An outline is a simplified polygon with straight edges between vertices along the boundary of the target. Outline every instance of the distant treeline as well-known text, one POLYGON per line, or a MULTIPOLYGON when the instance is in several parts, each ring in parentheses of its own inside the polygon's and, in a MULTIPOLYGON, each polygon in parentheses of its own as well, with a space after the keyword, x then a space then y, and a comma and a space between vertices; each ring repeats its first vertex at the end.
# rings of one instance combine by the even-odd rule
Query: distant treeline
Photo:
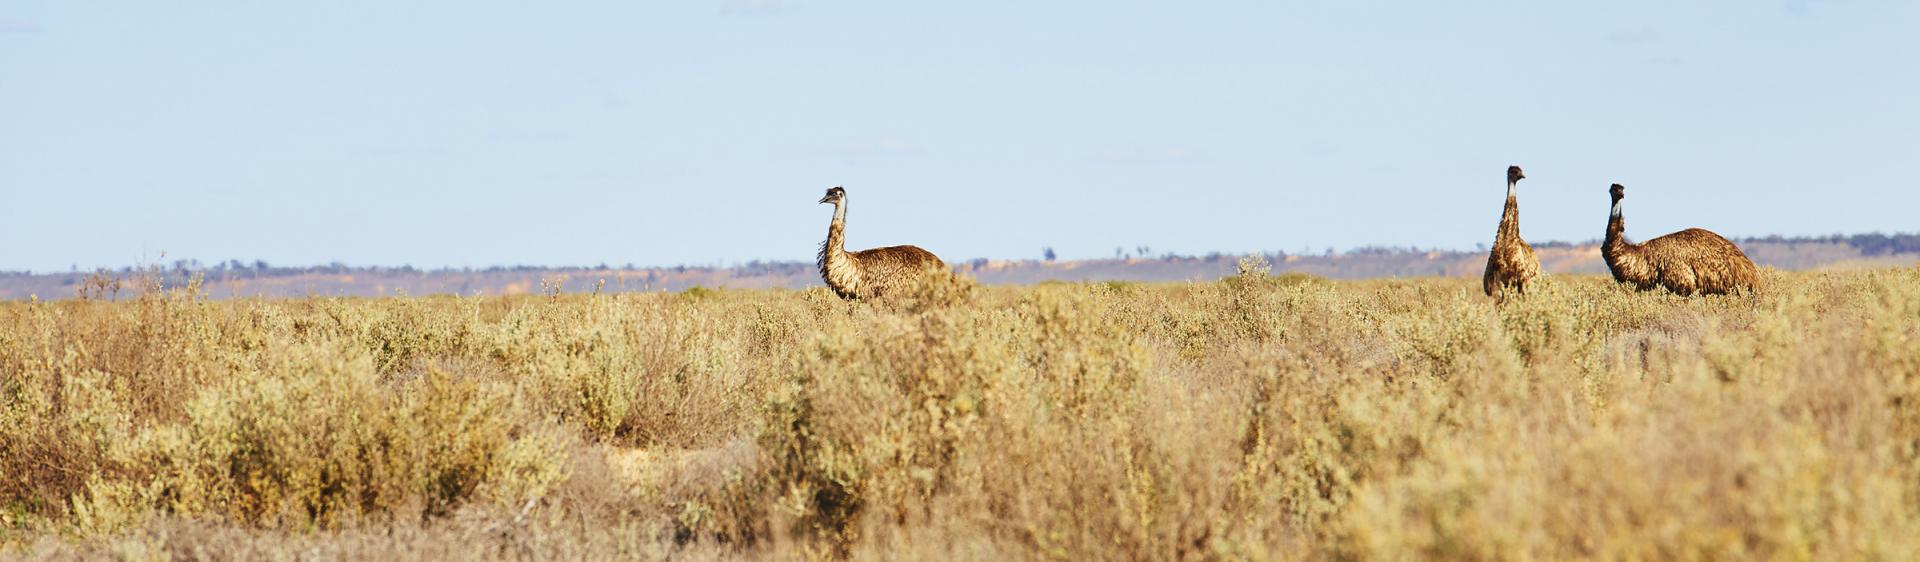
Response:
POLYGON ((1758 238, 1747 238, 1740 241, 1743 243, 1804 244, 1810 243, 1845 244, 1868 256, 1875 256, 1912 253, 1920 253, 1920 234, 1900 233, 1890 235, 1877 233, 1845 235, 1836 234, 1822 237, 1784 237, 1777 235, 1758 238))
MULTIPOLYGON (((399 275, 554 272, 559 271, 654 271, 683 273, 727 270, 787 275, 808 273, 814 265, 809 262, 778 262, 757 260, 729 266, 690 266, 642 267, 633 264, 568 267, 533 266, 527 265, 425 269, 409 266, 349 266, 340 262, 306 266, 274 266, 263 260, 246 261, 230 260, 209 265, 193 259, 179 259, 170 263, 95 270, 73 270, 75 277, 98 273, 112 274, 123 277, 146 275, 169 279, 184 279, 198 273, 211 280, 238 277, 273 277, 314 274, 331 275, 399 275)), ((1920 233, 1877 233, 1851 235, 1747 237, 1737 241, 1742 244, 1809 244, 1846 245, 1866 256, 1920 253, 1920 233)), ((1346 256, 1385 256, 1434 252, 1451 253, 1467 251, 1449 249, 1385 246, 1367 246, 1345 251, 1346 256)), ((1545 241, 1533 244, 1537 248, 1567 248, 1596 244, 1598 239, 1583 242, 1545 241)), ((1216 252, 1201 256, 1162 255, 1159 259, 1171 261, 1224 259, 1230 256, 1216 252)), ((0 271, 0 277, 18 277, 53 274, 22 271, 0 271)), ((963 263, 983 268, 989 261, 983 258, 963 263)), ((1270 254, 1283 259, 1289 254, 1283 251, 1270 254)), ((1324 255, 1336 255, 1331 248, 1324 255)))
MULTIPOLYGON (((1772 235, 1764 237, 1749 237, 1736 240, 1741 244, 1822 244, 1845 245, 1855 249, 1865 256, 1877 256, 1912 253, 1920 253, 1920 234, 1912 233, 1885 234, 1875 233, 1848 235, 1836 234, 1821 236, 1790 236, 1772 235)), ((1429 251, 1416 247, 1368 246, 1350 250, 1345 254, 1374 256, 1414 253, 1425 253, 1429 251)), ((1578 242, 1560 241, 1547 241, 1530 244, 1536 248, 1547 248, 1562 249, 1601 244, 1599 239, 1578 242)), ((1440 252, 1455 252, 1460 250, 1433 249, 1440 252)))
MULTIPOLYGON (((669 271, 678 273, 726 270, 792 272, 809 271, 813 264, 805 262, 774 262, 758 260, 727 266, 637 266, 631 263, 620 266, 601 264, 590 266, 542 266, 524 265, 422 269, 410 265, 392 266, 351 266, 338 262, 321 265, 293 266, 274 266, 263 260, 250 261, 230 260, 209 265, 194 259, 179 259, 169 263, 90 270, 76 269, 68 273, 76 275, 104 273, 126 276, 153 274, 172 276, 193 273, 203 273, 210 279, 238 276, 270 277, 313 274, 328 275, 379 275, 505 273, 523 273, 567 271, 669 271)), ((0 277, 13 277, 60 274, 54 272, 0 271, 0 277)))

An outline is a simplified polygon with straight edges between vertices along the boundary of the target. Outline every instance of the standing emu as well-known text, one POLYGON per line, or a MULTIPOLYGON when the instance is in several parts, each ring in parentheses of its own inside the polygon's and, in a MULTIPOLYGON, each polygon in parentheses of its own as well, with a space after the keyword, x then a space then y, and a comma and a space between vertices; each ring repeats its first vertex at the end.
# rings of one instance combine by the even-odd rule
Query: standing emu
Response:
POLYGON ((819 203, 835 205, 835 211, 826 240, 822 244, 818 256, 818 266, 825 283, 843 299, 871 299, 901 290, 923 280, 929 270, 946 270, 946 264, 931 252, 911 245, 885 247, 853 252, 844 249, 846 193, 842 186, 829 188, 819 203))
POLYGON ((1507 171, 1507 195, 1505 205, 1483 278, 1483 288, 1486 294, 1504 302, 1508 289, 1524 294, 1531 283, 1540 274, 1540 265, 1533 249, 1522 238, 1519 231, 1516 189, 1518 181, 1526 177, 1519 166, 1510 166, 1507 171))
POLYGON ((1708 230, 1692 228, 1651 239, 1642 244, 1633 244, 1625 240, 1621 201, 1624 197, 1624 186, 1616 183, 1610 187, 1612 206, 1602 249, 1604 259, 1617 282, 1633 283, 1641 291, 1661 286, 1678 295, 1689 296, 1696 294, 1726 294, 1737 290, 1752 291, 1757 289, 1759 277, 1755 265, 1735 244, 1708 230))

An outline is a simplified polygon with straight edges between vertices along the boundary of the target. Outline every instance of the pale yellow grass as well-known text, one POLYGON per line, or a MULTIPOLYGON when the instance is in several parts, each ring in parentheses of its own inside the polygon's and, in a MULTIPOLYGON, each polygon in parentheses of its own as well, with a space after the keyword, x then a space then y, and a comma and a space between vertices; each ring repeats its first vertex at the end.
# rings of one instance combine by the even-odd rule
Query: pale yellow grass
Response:
POLYGON ((841 302, 822 290, 507 297, 208 301, 191 290, 155 291, 127 302, 0 303, 0 556, 57 559, 629 559, 1488 560, 1911 560, 1920 550, 1920 271, 1905 269, 1769 275, 1763 295, 1688 299, 1625 290, 1600 277, 1548 277, 1535 293, 1497 308, 1465 280, 1344 282, 1269 276, 1253 263, 1239 277, 1203 284, 1056 284, 1011 288, 937 287, 884 306, 841 302))

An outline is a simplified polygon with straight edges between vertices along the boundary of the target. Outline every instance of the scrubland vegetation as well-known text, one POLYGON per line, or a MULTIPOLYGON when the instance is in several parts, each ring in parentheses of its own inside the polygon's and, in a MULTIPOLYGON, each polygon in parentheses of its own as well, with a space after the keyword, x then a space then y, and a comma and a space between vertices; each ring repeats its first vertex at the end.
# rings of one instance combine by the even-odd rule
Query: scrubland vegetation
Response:
POLYGON ((529 296, 208 301, 191 286, 122 299, 0 303, 0 557, 230 559, 340 558, 435 559, 1567 560, 1909 560, 1920 551, 1920 269, 1769 274, 1760 296, 1692 298, 1629 291, 1595 275, 1546 277, 1532 294, 1495 307, 1468 278, 1346 282, 1269 275, 1253 263, 1240 276, 1199 284, 1050 284, 932 292, 886 306, 842 302, 823 289, 529 296))

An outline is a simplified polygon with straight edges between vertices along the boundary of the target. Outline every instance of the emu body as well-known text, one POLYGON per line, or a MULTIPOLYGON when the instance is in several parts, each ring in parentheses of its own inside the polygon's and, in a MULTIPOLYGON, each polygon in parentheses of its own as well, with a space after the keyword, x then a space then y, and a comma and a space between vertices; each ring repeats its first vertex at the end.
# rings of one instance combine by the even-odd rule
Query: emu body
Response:
POLYGON ((1737 290, 1752 291, 1758 288, 1759 277, 1756 266, 1735 244, 1708 230, 1692 228, 1651 239, 1639 245, 1625 240, 1621 201, 1624 197, 1624 187, 1614 183, 1610 189, 1612 205, 1602 249, 1603 257, 1616 281, 1630 284, 1643 291, 1661 287, 1681 296, 1700 294, 1726 294, 1737 290))
POLYGON ((1522 238, 1519 232, 1517 202, 1517 182, 1525 177, 1519 166, 1510 166, 1508 170, 1508 187, 1505 205, 1483 278, 1483 290, 1488 295, 1504 301, 1506 294, 1509 290, 1524 294, 1532 282, 1540 273, 1540 265, 1534 250, 1522 238))
POLYGON ((846 196, 843 187, 833 187, 819 202, 823 204, 830 203, 836 207, 827 237, 818 253, 818 267, 826 285, 843 299, 869 299, 882 297, 922 280, 930 270, 947 270, 947 265, 932 253, 916 246, 904 245, 849 252, 844 247, 846 196))

